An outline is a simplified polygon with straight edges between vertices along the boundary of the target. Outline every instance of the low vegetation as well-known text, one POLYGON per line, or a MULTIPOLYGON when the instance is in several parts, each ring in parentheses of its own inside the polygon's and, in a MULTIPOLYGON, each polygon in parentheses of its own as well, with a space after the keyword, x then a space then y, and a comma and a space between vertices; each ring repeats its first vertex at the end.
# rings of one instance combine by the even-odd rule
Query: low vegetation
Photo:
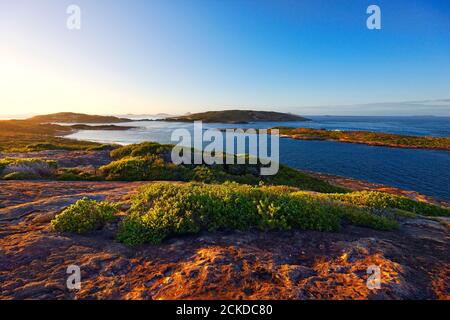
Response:
POLYGON ((56 180, 63 181, 98 181, 105 180, 103 176, 99 175, 94 172, 83 169, 77 168, 61 168, 57 170, 56 175, 56 180))
MULTIPOLYGON (((144 186, 131 198, 131 206, 126 215, 118 226, 117 239, 127 245, 134 246, 146 243, 157 244, 171 236, 194 234, 204 231, 260 229, 264 231, 297 229, 333 232, 340 230, 342 222, 382 230, 392 230, 398 228, 398 219, 415 218, 417 214, 428 215, 449 215, 448 209, 439 207, 397 196, 378 192, 355 192, 343 194, 331 194, 301 191, 297 188, 286 186, 267 186, 263 184, 256 186, 227 182, 222 184, 188 183, 176 183, 159 182, 144 186)), ((118 205, 104 202, 98 202, 84 198, 67 208, 52 221, 52 226, 59 231, 82 233, 98 229, 104 226, 107 222, 115 220, 115 215, 118 210, 118 205)))
POLYGON ((53 176, 57 168, 57 164, 55 161, 30 158, 4 158, 0 160, 0 178, 7 180, 14 180, 37 179, 47 179, 53 176))
POLYGON ((114 161, 107 165, 101 167, 100 170, 107 180, 126 181, 147 181, 162 180, 175 181, 177 180, 184 181, 188 169, 182 166, 178 166, 172 163, 168 163, 159 157, 153 155, 149 155, 144 157, 126 157, 120 160, 114 161))
POLYGON ((372 145, 398 147, 411 148, 424 148, 450 150, 450 137, 433 137, 409 136, 403 135, 364 131, 351 131, 329 130, 322 129, 300 128, 278 127, 280 134, 294 139, 317 140, 332 140, 344 142, 359 143, 372 145))
POLYGON ((450 216, 450 209, 441 207, 425 202, 415 201, 405 197, 381 192, 371 191, 361 191, 359 192, 355 192, 344 194, 328 194, 323 196, 330 199, 337 200, 350 204, 367 207, 384 209, 387 208, 395 208, 403 211, 426 216, 450 216))
POLYGON ((51 222, 52 227, 56 230, 62 232, 84 233, 98 229, 102 227, 108 222, 115 220, 115 215, 118 211, 118 205, 106 202, 99 202, 87 198, 83 198, 65 209, 65 210, 56 216, 51 222))
POLYGON ((31 152, 47 150, 99 150, 111 148, 111 146, 92 142, 75 140, 59 137, 73 132, 73 129, 69 127, 51 124, 41 124, 26 120, 6 120, 0 122, 0 152, 31 152))
POLYGON ((372 214, 370 210, 332 200, 318 198, 314 194, 296 193, 294 188, 283 186, 252 186, 233 183, 227 183, 219 185, 195 184, 197 183, 181 184, 157 183, 144 187, 133 199, 128 215, 119 226, 118 239, 128 245, 136 245, 144 243, 150 243, 157 244, 167 237, 175 235, 197 233, 203 230, 213 231, 218 230, 246 230, 250 228, 257 228, 261 230, 276 230, 303 229, 323 231, 339 231, 342 219, 355 224, 386 230, 397 228, 397 222, 388 216, 372 214))
POLYGON ((179 181, 197 181, 211 183, 221 183, 229 181, 253 185, 257 185, 261 182, 271 185, 286 185, 296 187, 301 189, 322 192, 346 192, 343 188, 336 187, 324 181, 285 166, 281 165, 278 173, 273 176, 259 176, 261 164, 207 165, 176 165, 170 162, 170 155, 173 145, 163 145, 151 142, 125 146, 111 151, 111 156, 117 160, 100 168, 101 173, 108 180, 131 181, 152 181, 156 180, 179 181))
POLYGON ((170 159, 170 155, 173 145, 164 144, 160 144, 155 142, 142 142, 144 143, 127 145, 113 150, 110 154, 112 158, 117 159, 121 159, 125 157, 141 157, 149 155, 153 155, 161 157, 161 158, 170 159))

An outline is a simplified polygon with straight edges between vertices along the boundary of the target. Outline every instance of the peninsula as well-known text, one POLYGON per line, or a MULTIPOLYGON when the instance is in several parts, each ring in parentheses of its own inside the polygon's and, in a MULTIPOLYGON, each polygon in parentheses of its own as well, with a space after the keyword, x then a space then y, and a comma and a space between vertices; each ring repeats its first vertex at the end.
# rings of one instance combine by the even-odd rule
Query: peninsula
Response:
POLYGON ((376 146, 383 146, 401 148, 430 149, 450 150, 450 137, 412 136, 377 132, 363 131, 352 131, 330 130, 323 129, 301 128, 277 127, 272 129, 278 129, 281 137, 304 140, 329 140, 341 142, 364 144, 376 146))

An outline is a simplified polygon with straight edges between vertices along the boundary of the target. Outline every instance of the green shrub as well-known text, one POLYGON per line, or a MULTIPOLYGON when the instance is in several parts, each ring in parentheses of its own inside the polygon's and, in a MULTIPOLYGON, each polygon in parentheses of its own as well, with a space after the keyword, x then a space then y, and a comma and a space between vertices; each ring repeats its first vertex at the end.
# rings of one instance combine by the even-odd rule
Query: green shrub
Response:
POLYGON ((75 168, 62 168, 57 171, 56 179, 60 181, 99 181, 104 180, 104 177, 95 174, 81 169, 75 168))
POLYGON ((373 191, 361 191, 359 192, 355 192, 343 194, 329 194, 327 196, 333 199, 360 206, 376 208, 394 208, 426 216, 448 216, 450 213, 449 209, 430 204, 425 202, 417 201, 401 196, 385 193, 373 191))
POLYGON ((173 181, 176 180, 184 180, 187 170, 185 167, 166 162, 158 156, 149 156, 142 157, 126 157, 112 162, 107 165, 100 167, 100 170, 107 180, 132 181, 142 181, 165 180, 173 181))
POLYGON ((379 230, 390 230, 398 228, 398 223, 393 219, 387 216, 380 215, 369 211, 366 211, 351 207, 347 207, 346 210, 342 211, 341 217, 345 219, 351 223, 351 224, 368 227, 379 230))
POLYGON ((114 145, 105 144, 101 144, 99 145, 95 145, 87 147, 86 148, 87 151, 95 151, 110 150, 115 147, 114 146, 114 145))
POLYGON ((254 227, 264 230, 286 230, 292 228, 325 231, 337 231, 340 227, 340 221, 344 218, 353 223, 383 229, 391 229, 397 226, 395 222, 386 217, 379 217, 371 214, 366 210, 327 199, 321 199, 311 194, 294 192, 295 188, 284 186, 253 186, 234 183, 226 183, 219 185, 211 185, 195 183, 178 184, 156 183, 143 187, 133 198, 129 214, 122 222, 119 228, 118 239, 129 245, 136 245, 144 243, 159 243, 165 238, 172 235, 197 233, 203 230, 214 231, 219 229, 244 230, 254 227))
POLYGON ((214 182, 222 178, 219 177, 219 172, 210 167, 201 165, 203 166, 198 166, 193 169, 192 172, 192 180, 201 182, 210 183, 214 182))
POLYGON ((161 144, 154 142, 145 142, 138 144, 133 144, 124 146, 111 151, 110 156, 115 159, 121 159, 125 157, 142 157, 146 156, 151 155, 165 156, 170 155, 173 145, 161 144))
POLYGON ((114 220, 115 216, 114 216, 118 209, 117 205, 105 202, 99 202, 87 198, 83 198, 68 207, 54 218, 51 222, 51 224, 56 231, 67 232, 83 233, 101 228, 106 222, 114 220))
MULTIPOLYGON (((273 176, 260 176, 260 172, 261 164, 248 164, 249 155, 245 156, 246 164, 186 165, 175 165, 170 160, 170 155, 173 145, 163 145, 152 142, 144 142, 144 143, 133 145, 128 145, 111 151, 111 156, 117 160, 107 165, 101 167, 100 170, 107 180, 144 181, 164 180, 173 181, 196 181, 210 183, 222 183, 227 181, 231 181, 246 184, 257 185, 262 181, 270 185, 285 185, 294 186, 306 190, 322 192, 346 192, 345 189, 331 185, 327 182, 290 168, 286 166, 281 165, 278 173, 273 176)), ((236 161, 238 156, 234 156, 236 161)))
POLYGON ((341 187, 334 186, 327 182, 323 180, 314 177, 308 174, 289 167, 284 165, 280 165, 279 170, 277 174, 273 176, 269 176, 265 177, 265 181, 270 184, 277 185, 284 185, 293 186, 303 190, 307 190, 326 193, 344 193, 349 191, 341 187))

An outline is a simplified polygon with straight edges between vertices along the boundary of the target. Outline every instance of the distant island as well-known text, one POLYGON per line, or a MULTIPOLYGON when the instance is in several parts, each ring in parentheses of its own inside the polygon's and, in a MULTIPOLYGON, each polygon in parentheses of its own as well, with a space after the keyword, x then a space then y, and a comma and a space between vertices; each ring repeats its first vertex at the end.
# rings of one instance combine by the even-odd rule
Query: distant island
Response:
POLYGON ((163 121, 183 122, 202 121, 208 123, 224 123, 241 124, 255 122, 270 122, 275 121, 279 122, 302 121, 309 121, 311 120, 297 115, 286 113, 263 111, 241 110, 226 110, 224 111, 213 111, 198 113, 175 117, 167 118, 163 121))
POLYGON ((66 112, 62 112, 58 113, 44 115, 40 115, 27 119, 29 121, 41 123, 94 123, 112 123, 131 122, 136 121, 131 119, 112 116, 91 115, 78 113, 66 112))

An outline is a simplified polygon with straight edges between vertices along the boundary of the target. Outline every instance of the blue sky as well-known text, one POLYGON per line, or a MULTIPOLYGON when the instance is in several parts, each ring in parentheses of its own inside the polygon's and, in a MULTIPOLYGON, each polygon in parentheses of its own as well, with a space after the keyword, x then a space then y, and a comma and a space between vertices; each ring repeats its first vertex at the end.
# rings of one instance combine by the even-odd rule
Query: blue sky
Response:
POLYGON ((450 115, 450 0, 404 0, 396 1, 374 0, 309 1, 297 0, 226 0, 75 0, 65 1, 0 0, 0 86, 4 88, 0 94, 1 113, 41 113, 64 111, 95 113, 152 113, 165 112, 175 114, 208 110, 240 108, 296 112, 301 114, 410 115, 424 114, 450 115), (81 31, 69 31, 66 27, 66 9, 69 4, 77 4, 81 9, 81 31), (380 5, 382 15, 382 30, 366 29, 366 8, 372 4, 380 5))

